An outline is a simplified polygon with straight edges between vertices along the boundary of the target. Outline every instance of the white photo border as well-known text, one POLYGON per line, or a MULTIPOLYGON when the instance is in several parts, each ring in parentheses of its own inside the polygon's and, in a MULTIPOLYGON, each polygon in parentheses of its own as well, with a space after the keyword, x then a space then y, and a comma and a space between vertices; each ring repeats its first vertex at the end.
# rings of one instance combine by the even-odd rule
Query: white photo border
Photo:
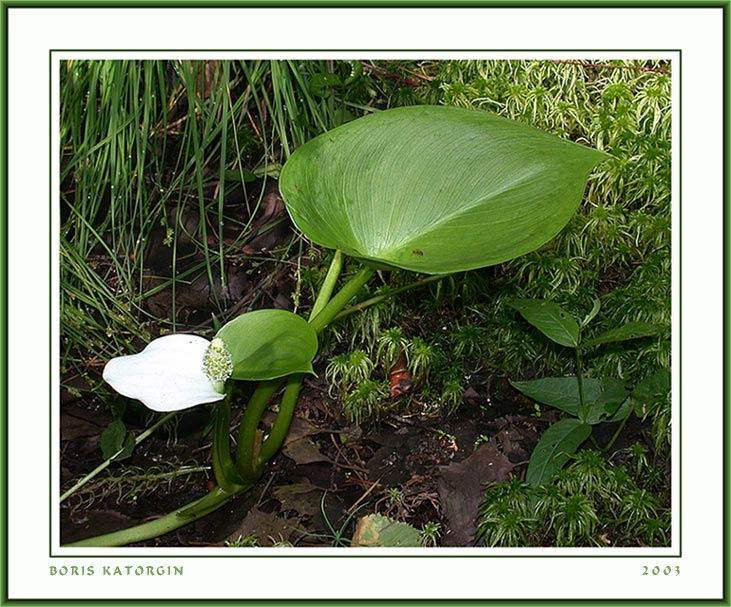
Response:
POLYGON ((718 16, 704 9, 485 9, 56 9, 8 10, 8 378, 7 436, 8 598, 84 598, 301 599, 324 598, 561 599, 720 598, 723 588, 723 516, 725 432, 723 412, 722 280, 710 285, 705 273, 722 277, 723 243, 723 39, 718 16), (58 546, 58 509, 51 507, 58 494, 58 207, 58 63, 69 58, 126 58, 143 56, 173 58, 396 58, 440 58, 669 59, 673 62, 673 361, 682 361, 682 376, 673 368, 673 432, 674 477, 683 479, 673 490, 673 546, 667 549, 436 549, 428 557, 391 549, 351 555, 340 550, 284 550, 71 549, 58 546), (136 567, 181 567, 186 574, 161 579, 135 575, 136 567), (58 575, 60 567, 95 568, 96 574, 58 575), (104 566, 132 568, 132 575, 102 576, 104 566), (645 576, 643 568, 673 567, 673 576, 645 576), (34 233, 49 237, 47 250, 27 232, 29 215, 34 233), (37 274, 45 271, 51 280, 45 297, 37 274), (40 429, 34 441, 22 440, 26 428, 40 429), (199 48, 190 50, 190 32, 195 26, 199 48), (220 48, 221 39, 238 43, 232 48, 220 48), (140 50, 129 50, 131 31, 140 50), (550 32, 557 24, 563 25, 560 36, 550 32), (379 579, 375 588, 362 582, 367 579, 379 579), (277 580, 283 574, 291 579, 286 585, 277 580), (23 362, 36 360, 33 370, 23 362))

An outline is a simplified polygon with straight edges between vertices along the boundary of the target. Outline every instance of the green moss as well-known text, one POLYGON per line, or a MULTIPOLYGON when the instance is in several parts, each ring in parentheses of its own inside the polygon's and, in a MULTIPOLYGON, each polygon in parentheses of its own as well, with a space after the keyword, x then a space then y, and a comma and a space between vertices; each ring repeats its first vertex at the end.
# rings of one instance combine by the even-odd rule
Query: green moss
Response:
POLYGON ((667 496, 660 484, 647 484, 647 478, 658 476, 658 468, 647 463, 643 446, 635 445, 629 449, 628 456, 623 464, 614 466, 596 451, 588 450, 577 453, 569 466, 559 471, 546 483, 534 488, 516 478, 508 482, 489 485, 479 506, 477 540, 489 546, 515 547, 521 546, 635 546, 639 543, 651 546, 667 546, 670 535, 670 508, 667 496))

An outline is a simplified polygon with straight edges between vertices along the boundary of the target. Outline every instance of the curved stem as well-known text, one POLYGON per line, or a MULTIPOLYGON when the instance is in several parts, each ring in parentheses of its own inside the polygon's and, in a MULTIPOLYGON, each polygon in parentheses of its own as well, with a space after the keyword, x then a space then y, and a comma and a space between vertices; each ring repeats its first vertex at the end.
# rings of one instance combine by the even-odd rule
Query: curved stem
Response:
POLYGON ((310 318, 316 317, 329 301, 331 297, 343 267, 344 256, 340 250, 336 250, 326 276, 310 313, 310 318))
POLYGON ((575 350, 576 355, 577 377, 579 396, 582 414, 582 421, 585 423, 588 415, 584 391, 583 380, 583 364, 580 347, 576 347, 575 350))
MULTIPOLYGON (((281 384, 281 379, 260 383, 249 401, 240 425, 236 453, 236 462, 245 482, 254 482, 258 476, 260 465, 260 448, 256 446, 260 437, 258 428, 260 420, 275 390, 281 384)), ((333 290, 342 266, 342 254, 337 250, 320 294, 317 298, 313 311, 317 312, 309 321, 315 331, 321 332, 373 275, 375 270, 365 267, 353 276, 332 299, 326 301, 333 290)), ((288 389, 291 396, 287 396, 287 406, 292 405, 282 414, 281 408, 273 429, 274 438, 270 435, 267 448, 268 457, 264 461, 268 460, 280 446, 288 430, 302 379, 302 374, 295 374, 288 382, 288 389)))
POLYGON ((206 495, 186 506, 159 518, 137 526, 64 545, 64 547, 108 547, 125 545, 138 542, 157 537, 186 525, 218 509, 237 495, 249 489, 251 485, 233 487, 230 492, 218 486, 206 495))
POLYGON ((402 293, 428 284, 432 282, 440 280, 454 274, 441 274, 439 275, 432 275, 379 295, 375 296, 350 307, 344 309, 336 315, 334 320, 338 320, 356 312, 359 312, 366 308, 381 302, 402 293))
POLYGON ((364 267, 353 276, 316 316, 311 317, 309 322, 313 329, 319 333, 332 322, 350 300, 367 282, 372 277, 375 272, 374 268, 364 267))
POLYGON ((280 404, 279 411, 271 431, 269 435, 262 444, 258 459, 259 466, 271 459, 281 447, 288 432, 292 420, 303 378, 303 374, 293 374, 287 378, 287 385, 280 404))
POLYGON ((630 416, 633 412, 633 405, 630 405, 629 410, 624 418, 619 425, 608 443, 601 451, 605 453, 610 450, 621 433, 625 426, 630 416))
POLYGON ((239 470, 245 482, 254 482, 257 477, 258 450, 256 447, 259 422, 272 396, 281 383, 281 379, 260 382, 247 404, 240 424, 236 452, 236 462, 239 470))
POLYGON ((217 404, 214 413, 215 419, 213 439, 212 458, 215 477, 219 486, 228 491, 232 491, 235 486, 245 484, 232 459, 230 449, 230 401, 232 389, 232 385, 228 385, 226 393, 226 398, 217 404))
MULTIPOLYGON (((274 456, 284 442, 292 420, 303 378, 303 374, 293 374, 287 378, 287 385, 281 402, 279 411, 270 434, 262 444, 260 452, 257 457, 257 468, 274 456)), ((309 324, 320 333, 328 324, 334 320, 348 302, 365 284, 376 271, 371 268, 364 267, 345 284, 340 291, 325 304, 321 303, 325 300, 318 296, 309 324)), ((332 278, 337 279, 337 274, 331 275, 330 270, 321 294, 327 289, 331 294, 335 282, 327 279, 332 278)), ((330 268, 331 272, 336 265, 335 259, 330 268)), ((337 264, 342 268, 342 258, 337 264)))

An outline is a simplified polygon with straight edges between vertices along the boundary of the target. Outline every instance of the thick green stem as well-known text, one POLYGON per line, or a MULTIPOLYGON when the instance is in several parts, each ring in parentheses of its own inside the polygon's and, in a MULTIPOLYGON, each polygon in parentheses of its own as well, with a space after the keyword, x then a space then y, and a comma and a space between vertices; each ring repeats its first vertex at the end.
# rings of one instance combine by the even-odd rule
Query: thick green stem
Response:
MULTIPOLYGON (((266 457, 262 459, 260 452, 263 447, 263 443, 259 446, 259 422, 275 390, 280 384, 282 380, 274 380, 260 383, 246 407, 239 430, 236 454, 236 462, 245 482, 254 482, 260 474, 260 463, 269 459, 281 445, 288 430, 302 379, 302 374, 296 374, 289 379, 280 410, 271 433, 267 440, 266 457)), ((330 298, 342 268, 343 260, 341 252, 336 251, 325 281, 313 307, 314 313, 309 322, 318 333, 326 327, 375 272, 369 268, 364 268, 353 277, 334 297, 330 298)))
POLYGON ((239 470, 245 482, 252 483, 257 479, 257 464, 258 458, 257 437, 259 422, 273 394, 282 383, 281 379, 260 382, 249 401, 243 414, 239 429, 236 451, 236 462, 239 470))
POLYGON ((244 484, 243 478, 234 464, 231 456, 230 445, 230 401, 232 385, 228 386, 225 399, 216 405, 215 412, 215 421, 213 438, 212 459, 214 472, 218 485, 227 491, 233 491, 235 487, 244 484))
POLYGON ((177 510, 159 518, 137 526, 123 530, 90 538, 69 544, 64 545, 64 547, 105 547, 120 546, 138 542, 157 537, 186 525, 218 509, 237 495, 249 489, 251 485, 233 487, 233 491, 227 491, 220 487, 216 488, 203 497, 177 510))
POLYGON ((360 290, 374 274, 375 270, 369 267, 363 267, 360 271, 353 276, 316 316, 312 316, 309 322, 313 329, 319 333, 332 322, 347 304, 360 290))
MULTIPOLYGON (((310 321, 310 325, 318 332, 322 331, 329 323, 333 321, 355 294, 361 289, 374 273, 373 269, 365 267, 350 279, 336 295, 327 301, 322 295, 327 289, 329 295, 333 292, 334 283, 342 267, 342 258, 338 261, 333 260, 324 285, 316 301, 310 321), (337 266, 337 273, 333 272, 337 266)), ((294 413, 303 378, 302 373, 289 376, 286 387, 275 422, 269 435, 262 445, 258 458, 258 465, 265 463, 278 451, 287 435, 294 413)))
POLYGON ((341 251, 336 250, 326 276, 310 313, 310 318, 316 317, 329 302, 343 267, 344 256, 341 251))
POLYGON ((287 378, 287 385, 281 401, 278 413, 271 431, 266 439, 262 444, 258 459, 259 466, 273 457, 283 444, 289 429, 296 405, 303 378, 303 374, 293 374, 287 378))
POLYGON ((576 347, 575 350, 576 355, 577 377, 579 395, 582 414, 582 421, 586 422, 588 414, 585 398, 583 382, 583 362, 580 347, 576 347))
POLYGON ((338 320, 356 312, 359 312, 366 308, 379 303, 407 291, 424 286, 432 282, 444 279, 453 274, 443 274, 439 275, 433 275, 416 281, 395 289, 389 291, 380 295, 375 296, 343 310, 336 315, 335 320, 338 320))

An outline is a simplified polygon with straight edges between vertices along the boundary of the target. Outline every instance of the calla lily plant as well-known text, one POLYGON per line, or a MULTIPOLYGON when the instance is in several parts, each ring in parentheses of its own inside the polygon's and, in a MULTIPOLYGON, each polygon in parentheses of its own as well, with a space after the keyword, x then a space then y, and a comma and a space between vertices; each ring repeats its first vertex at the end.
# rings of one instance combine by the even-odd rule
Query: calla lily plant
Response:
MULTIPOLYGON (((281 170, 279 186, 292 221, 311 241, 336 252, 308 320, 284 310, 261 310, 240 315, 223 326, 210 341, 198 335, 168 335, 152 341, 140 353, 109 360, 103 378, 122 395, 139 400, 155 411, 171 412, 202 404, 214 404, 213 466, 218 486, 209 494, 186 507, 143 525, 75 543, 79 546, 121 545, 161 535, 215 510, 259 480, 265 463, 279 450, 288 431, 304 375, 313 372, 312 361, 318 349, 317 334, 336 319, 378 269, 399 268, 432 275, 444 275, 500 263, 536 249, 554 237, 569 220, 580 203, 590 170, 607 156, 603 153, 559 138, 526 125, 483 112, 438 106, 420 106, 382 111, 353 121, 315 138, 296 150, 281 170), (234 458, 229 443, 233 381, 258 382, 241 416, 234 458), (260 420, 276 391, 284 385, 277 416, 267 436, 259 428, 260 420), (362 262, 362 267, 336 291, 346 255, 362 262)), ((430 279, 415 280, 416 287, 430 279)))

